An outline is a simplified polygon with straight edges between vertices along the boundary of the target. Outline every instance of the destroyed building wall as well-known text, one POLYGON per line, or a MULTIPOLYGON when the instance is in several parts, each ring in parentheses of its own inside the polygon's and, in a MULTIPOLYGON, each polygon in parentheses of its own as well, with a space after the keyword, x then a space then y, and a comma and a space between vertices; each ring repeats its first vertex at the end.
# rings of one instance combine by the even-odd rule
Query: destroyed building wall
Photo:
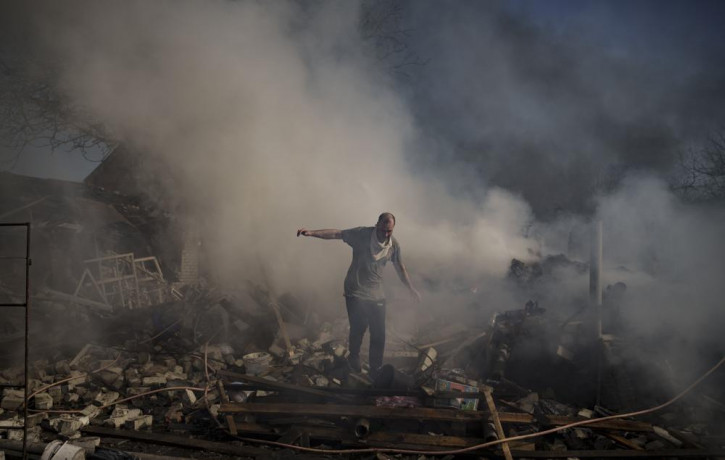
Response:
POLYGON ((185 210, 187 206, 181 195, 173 193, 179 187, 170 164, 157 157, 146 155, 141 151, 125 144, 120 144, 83 180, 86 185, 117 197, 115 203, 129 219, 135 225, 145 233, 149 241, 150 251, 157 257, 168 279, 183 284, 193 283, 199 279, 200 261, 200 243, 199 226, 193 220, 187 219, 185 210))

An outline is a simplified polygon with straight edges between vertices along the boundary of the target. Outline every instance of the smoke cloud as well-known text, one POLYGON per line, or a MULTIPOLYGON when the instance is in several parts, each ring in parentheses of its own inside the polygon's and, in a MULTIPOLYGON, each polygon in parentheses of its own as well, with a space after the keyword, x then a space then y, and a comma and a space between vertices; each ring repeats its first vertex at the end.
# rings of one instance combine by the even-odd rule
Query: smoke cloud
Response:
POLYGON ((440 179, 422 180, 410 174, 404 154, 418 136, 411 114, 390 80, 360 39, 358 26, 359 4, 219 2, 193 2, 123 3, 74 2, 60 6, 46 2, 35 19, 42 47, 61 66, 60 85, 66 95, 106 124, 117 137, 150 157, 163 157, 166 168, 152 171, 155 180, 173 184, 172 197, 184 206, 190 222, 200 223, 214 273, 228 284, 259 278, 262 268, 277 289, 310 290, 338 305, 342 281, 349 259, 349 248, 342 244, 294 238, 296 228, 344 228, 373 224, 380 211, 389 210, 398 216, 397 234, 411 270, 442 269, 449 276, 503 276, 511 257, 526 257, 529 243, 520 231, 531 218, 529 207, 514 194, 494 188, 479 202, 452 199, 440 179))
MULTIPOLYGON (((678 123, 686 114, 667 104, 673 117, 655 117, 664 91, 653 72, 616 57, 603 57, 583 44, 544 36, 540 30, 488 3, 474 7, 479 16, 444 7, 436 25, 426 13, 416 43, 434 57, 404 98, 399 85, 361 39, 358 24, 360 4, 349 2, 231 2, 219 1, 96 2, 84 1, 38 3, 32 15, 39 48, 58 64, 62 92, 106 125, 119 140, 167 165, 152 175, 175 186, 171 195, 184 206, 188 221, 201 227, 211 268, 227 286, 267 275, 276 289, 305 293, 322 307, 341 309, 342 282, 351 254, 343 243, 294 237, 297 228, 344 228, 373 224, 382 210, 397 215, 396 233, 415 283, 426 287, 425 278, 437 282, 416 314, 443 311, 451 306, 444 296, 446 285, 485 286, 488 310, 520 309, 519 299, 500 284, 513 257, 529 262, 543 255, 563 253, 582 261, 588 253, 588 227, 592 214, 583 217, 581 210, 595 210, 605 229, 605 284, 625 280, 631 292, 630 320, 653 332, 676 322, 682 335, 715 333, 713 317, 721 320, 723 235, 723 210, 692 208, 672 196, 658 174, 667 171, 689 125, 678 123), (628 174, 593 201, 591 182, 622 163, 644 174, 628 174), (631 99, 647 82, 651 90, 631 99), (428 97, 415 98, 427 87, 428 97)), ((550 290, 586 298, 586 276, 574 274, 550 290)))

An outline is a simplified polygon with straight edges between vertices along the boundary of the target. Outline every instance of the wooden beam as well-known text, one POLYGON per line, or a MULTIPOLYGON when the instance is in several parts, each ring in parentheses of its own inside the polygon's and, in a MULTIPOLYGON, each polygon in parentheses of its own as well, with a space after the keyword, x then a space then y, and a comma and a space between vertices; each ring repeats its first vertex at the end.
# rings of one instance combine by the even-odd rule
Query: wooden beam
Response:
MULTIPOLYGON (((226 419, 229 430, 231 434, 235 436, 238 434, 236 425, 234 419, 233 415, 226 415, 225 419, 226 419)), ((217 383, 218 388, 222 402, 229 403, 230 401, 226 392, 224 388, 223 383, 219 380, 217 383)))
POLYGON ((327 399, 335 399, 340 401, 351 402, 350 398, 343 395, 329 392, 322 389, 307 387, 280 382, 273 381, 254 376, 222 370, 218 370, 216 374, 221 376, 235 379, 251 383, 264 389, 279 391, 285 391, 306 394, 327 399))
POLYGON ((378 419, 411 419, 449 421, 480 421, 487 417, 488 413, 472 411, 463 411, 445 408, 402 408, 380 407, 365 405, 313 404, 285 403, 221 403, 220 412, 227 413, 261 414, 270 415, 283 415, 288 416, 292 414, 298 415, 340 417, 352 417, 378 419))
MULTIPOLYGON (((263 414, 268 415, 302 415, 340 417, 361 417, 379 419, 405 419, 434 420, 460 422, 472 422, 481 421, 488 418, 490 414, 485 411, 464 411, 446 408, 392 408, 361 405, 315 404, 283 403, 227 403, 221 405, 220 412, 229 413, 263 414)), ((585 425, 589 428, 594 428, 631 431, 649 432, 653 431, 652 425, 647 423, 621 420, 598 421, 585 425)), ((500 422, 505 423, 536 424, 538 420, 529 414, 499 412, 500 422)), ((579 418, 552 415, 547 417, 547 426, 560 426, 583 420, 579 418)))
POLYGON ((398 432, 388 430, 374 431, 364 438, 360 440, 353 434, 353 430, 336 427, 328 427, 304 425, 295 425, 300 432, 308 434, 311 438, 321 440, 336 440, 345 445, 358 446, 370 446, 398 448, 403 444, 410 446, 415 446, 419 449, 424 449, 432 447, 445 448, 458 448, 467 447, 483 443, 483 439, 451 436, 433 436, 425 434, 398 432))
MULTIPOLYGON (((504 431, 492 396, 491 389, 487 387, 484 390, 485 399, 497 434, 499 439, 504 439, 506 436, 504 431)), ((505 459, 508 460, 513 460, 510 449, 509 444, 505 442, 501 444, 505 459)))
POLYGON ((122 430, 117 430, 112 428, 89 425, 81 429, 82 432, 99 436, 122 438, 159 444, 177 446, 237 456, 251 457, 264 456, 269 456, 270 450, 255 447, 234 445, 227 443, 223 443, 166 434, 140 431, 122 430))
POLYGON ((644 448, 631 441, 627 439, 623 436, 613 433, 605 431, 604 430, 601 434, 628 448, 632 450, 644 450, 644 448))
MULTIPOLYGON (((584 426, 588 428, 595 428, 616 430, 646 432, 653 432, 652 424, 641 422, 615 419, 606 421, 599 422, 595 421, 584 426)), ((540 423, 536 418, 529 414, 523 413, 513 413, 499 412, 499 417, 502 422, 527 424, 540 423)), ((544 426, 561 426, 587 419, 563 416, 547 415, 546 418, 549 422, 544 426)))

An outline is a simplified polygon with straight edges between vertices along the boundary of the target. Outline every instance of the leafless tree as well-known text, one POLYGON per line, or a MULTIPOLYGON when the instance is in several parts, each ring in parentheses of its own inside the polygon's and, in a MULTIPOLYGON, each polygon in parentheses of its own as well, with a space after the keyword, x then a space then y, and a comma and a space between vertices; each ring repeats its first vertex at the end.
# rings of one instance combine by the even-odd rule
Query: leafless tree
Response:
POLYGON ((0 138, 12 152, 12 157, 2 159, 3 169, 12 169, 25 148, 30 144, 50 147, 52 150, 62 149, 79 151, 89 161, 100 161, 115 147, 115 142, 105 128, 80 107, 72 104, 59 88, 52 67, 45 67, 41 70, 31 59, 4 55, 0 57, 0 138))
POLYGON ((698 201, 718 201, 725 200, 725 129, 721 129, 709 138, 704 147, 698 150, 692 150, 680 156, 679 173, 674 181, 673 189, 689 200, 698 201))
POLYGON ((398 0, 364 0, 361 4, 359 27, 361 36, 365 42, 370 44, 376 58, 385 65, 387 65, 396 76, 406 78, 410 76, 410 69, 417 66, 423 66, 427 62, 412 50, 409 44, 411 30, 404 28, 405 3, 398 0))
MULTIPOLYGON (((13 169, 25 148, 32 145, 79 152, 90 161, 102 161, 120 143, 104 125, 66 95, 60 86, 57 77, 60 73, 60 63, 47 62, 48 57, 39 58, 33 55, 32 48, 17 34, 0 43, 0 141, 11 156, 0 159, 0 169, 13 169)), ((363 0, 360 8, 359 33, 380 63, 398 76, 407 77, 410 67, 424 64, 408 45, 409 31, 403 28, 404 3, 397 0, 363 0)))

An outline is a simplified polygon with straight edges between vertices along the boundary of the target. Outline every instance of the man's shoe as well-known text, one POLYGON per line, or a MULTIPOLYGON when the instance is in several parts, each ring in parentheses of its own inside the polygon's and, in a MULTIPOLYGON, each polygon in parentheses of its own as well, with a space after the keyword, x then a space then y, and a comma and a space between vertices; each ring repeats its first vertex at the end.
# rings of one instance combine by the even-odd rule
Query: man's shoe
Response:
POLYGON ((349 356, 347 359, 350 369, 356 372, 361 372, 361 365, 360 360, 358 356, 349 356))
POLYGON ((380 375, 380 372, 382 368, 370 368, 369 372, 368 374, 373 381, 376 381, 380 375))

